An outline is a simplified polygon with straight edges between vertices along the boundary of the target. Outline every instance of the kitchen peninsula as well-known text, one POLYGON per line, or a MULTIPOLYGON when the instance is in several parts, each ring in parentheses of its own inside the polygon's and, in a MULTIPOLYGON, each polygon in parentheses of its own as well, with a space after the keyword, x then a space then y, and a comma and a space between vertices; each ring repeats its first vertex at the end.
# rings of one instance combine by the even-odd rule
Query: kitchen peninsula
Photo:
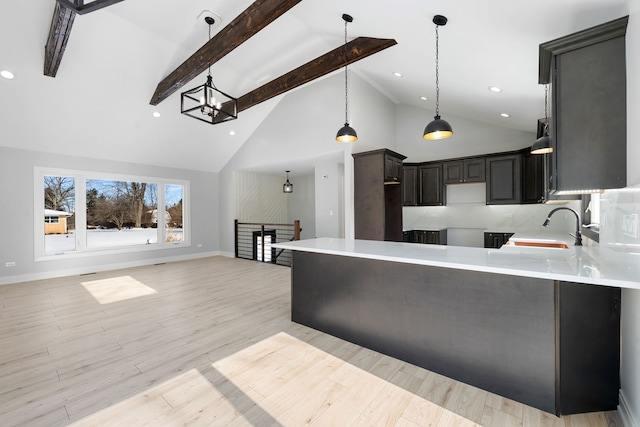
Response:
POLYGON ((327 238, 277 244, 279 248, 291 249, 293 253, 291 320, 478 387, 557 415, 616 409, 618 402, 620 343, 620 287, 640 289, 635 269, 604 262, 599 247, 572 247, 568 249, 551 249, 508 247, 489 249, 327 238))

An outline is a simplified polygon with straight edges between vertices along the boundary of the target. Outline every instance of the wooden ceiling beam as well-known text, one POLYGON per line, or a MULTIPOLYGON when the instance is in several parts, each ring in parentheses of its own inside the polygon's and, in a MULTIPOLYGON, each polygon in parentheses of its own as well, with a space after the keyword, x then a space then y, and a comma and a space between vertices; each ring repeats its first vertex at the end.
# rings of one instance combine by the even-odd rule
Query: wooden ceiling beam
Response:
POLYGON ((359 37, 344 45, 339 47, 289 72, 238 98, 238 112, 242 111, 318 78, 397 44, 394 39, 381 39, 365 37, 359 37))
POLYGON ((213 37, 203 46, 158 84, 150 102, 151 105, 157 105, 207 69, 208 66, 215 63, 300 2, 302 0, 257 0, 213 37))
POLYGON ((81 15, 93 12, 100 9, 107 7, 125 0, 95 0, 84 5, 84 0, 76 0, 77 4, 70 0, 55 0, 60 4, 65 7, 81 15))
POLYGON ((44 75, 52 77, 55 77, 63 57, 75 18, 76 14, 84 14, 92 12, 125 0, 96 0, 89 3, 85 4, 84 0, 57 0, 54 10, 49 33, 45 47, 44 70, 44 75))
POLYGON ((45 76, 55 77, 63 57, 76 14, 73 10, 61 5, 60 3, 56 3, 53 14, 50 30, 45 47, 44 72, 45 76))

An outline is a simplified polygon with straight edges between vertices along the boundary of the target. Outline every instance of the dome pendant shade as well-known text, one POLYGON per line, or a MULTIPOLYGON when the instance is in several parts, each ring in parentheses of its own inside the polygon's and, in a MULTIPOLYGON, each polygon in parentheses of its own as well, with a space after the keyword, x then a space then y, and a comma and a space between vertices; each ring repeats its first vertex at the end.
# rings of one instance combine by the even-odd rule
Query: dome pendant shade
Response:
POLYGON ((424 131, 423 138, 427 140, 435 140, 444 139, 449 137, 453 135, 452 127, 448 122, 444 120, 438 115, 436 115, 433 120, 426 126, 424 131))
POLYGON ((545 133, 546 134, 536 140, 532 146, 531 150, 531 154, 542 154, 549 153, 553 152, 553 148, 551 146, 549 134, 545 133))
POLYGON ((336 139, 339 142, 348 143, 357 141, 358 137, 356 131, 351 127, 347 121, 344 126, 337 132, 336 139))
POLYGON ((351 143, 357 141, 358 137, 356 132, 353 128, 349 126, 348 105, 349 96, 348 95, 348 81, 347 48, 346 50, 347 42, 347 24, 353 21, 353 17, 347 14, 343 14, 342 17, 344 21, 344 49, 343 54, 344 58, 345 94, 345 123, 343 127, 337 131, 336 141, 343 143, 351 143))

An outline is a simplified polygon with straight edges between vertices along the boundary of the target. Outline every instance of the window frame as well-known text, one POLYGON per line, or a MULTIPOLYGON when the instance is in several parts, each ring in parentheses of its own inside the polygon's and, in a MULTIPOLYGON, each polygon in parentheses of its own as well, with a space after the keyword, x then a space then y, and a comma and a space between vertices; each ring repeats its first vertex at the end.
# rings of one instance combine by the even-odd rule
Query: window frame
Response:
MULTIPOLYGON (((36 166, 34 170, 34 261, 41 261, 92 256, 102 256, 106 254, 116 254, 162 250, 187 247, 191 247, 190 194, 190 181, 182 179, 153 177, 128 174, 42 167, 36 166), (134 245, 94 248, 88 248, 86 244, 87 221, 86 214, 86 183, 88 179, 151 183, 157 186, 157 201, 158 207, 165 206, 165 194, 166 184, 183 186, 183 240, 176 242, 166 242, 166 227, 157 227, 158 242, 150 245, 134 245), (75 250, 61 253, 46 253, 44 241, 45 235, 43 188, 45 176, 61 176, 73 178, 75 182, 75 250)), ((164 223, 165 210, 158 208, 158 223, 164 223)))

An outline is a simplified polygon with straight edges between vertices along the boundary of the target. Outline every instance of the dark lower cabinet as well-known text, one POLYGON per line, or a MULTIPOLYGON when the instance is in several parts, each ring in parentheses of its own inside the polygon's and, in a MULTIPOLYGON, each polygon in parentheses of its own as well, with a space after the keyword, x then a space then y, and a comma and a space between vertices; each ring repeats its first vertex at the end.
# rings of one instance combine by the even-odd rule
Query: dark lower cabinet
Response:
POLYGON ((515 233, 504 233, 484 232, 484 248, 495 248, 497 249, 503 246, 511 237, 515 233))
POLYGON ((486 158, 486 204, 490 205, 497 204, 517 204, 521 202, 521 154, 490 157, 486 158))
POLYGON ((447 245, 447 232, 446 228, 441 230, 411 230, 403 232, 403 241, 410 243, 432 244, 439 245, 447 245))
POLYGON ((620 353, 620 288, 499 274, 345 256, 293 251, 291 317, 293 321, 471 385, 559 416, 586 412, 615 410, 618 406, 620 353))

